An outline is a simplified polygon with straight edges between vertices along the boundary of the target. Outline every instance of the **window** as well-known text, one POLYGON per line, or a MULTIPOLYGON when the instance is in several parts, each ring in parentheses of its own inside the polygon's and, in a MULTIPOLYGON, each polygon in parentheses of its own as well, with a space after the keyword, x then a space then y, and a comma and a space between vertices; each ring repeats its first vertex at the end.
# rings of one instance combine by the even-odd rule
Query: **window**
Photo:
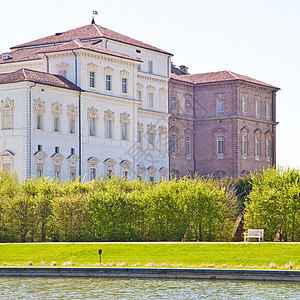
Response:
POLYGON ((90 157, 87 162, 89 171, 89 180, 92 180, 96 178, 97 174, 97 170, 99 162, 99 159, 95 157, 90 157))
POLYGON ((106 130, 106 134, 105 137, 108 138, 112 138, 112 120, 106 120, 106 127, 105 125, 106 129, 104 130, 106 130))
POLYGON ((172 154, 176 154, 176 136, 174 135, 172 135, 171 144, 171 148, 172 154))
POLYGON ((137 124, 137 148, 142 149, 143 147, 143 124, 139 122, 137 124))
POLYGON ((154 182, 155 178, 152 176, 150 176, 149 179, 150 182, 154 182))
POLYGON ((113 137, 114 129, 113 131, 114 121, 114 113, 110 110, 108 108, 108 110, 104 112, 104 118, 105 134, 105 138, 107 138, 112 139, 113 137))
POLYGON ((37 115, 37 121, 36 128, 38 129, 42 129, 42 116, 41 115, 37 115))
POLYGON ((151 73, 152 75, 153 71, 153 61, 152 60, 148 60, 148 73, 151 73))
POLYGON ((14 104, 14 100, 9 100, 7 97, 6 100, 2 101, 1 108, 1 128, 4 129, 12 129, 13 127, 13 120, 14 104))
POLYGON ((95 88, 95 72, 91 71, 89 73, 89 85, 91 88, 95 88))
POLYGON ((96 168, 90 168, 90 180, 94 180, 96 177, 96 168))
POLYGON ((148 144, 148 149, 153 150, 154 150, 155 146, 155 139, 156 127, 155 125, 151 123, 152 124, 148 124, 147 127, 148 144))
POLYGON ((160 126, 159 127, 159 148, 160 152, 164 152, 163 153, 167 152, 167 137, 168 131, 166 126, 162 125, 160 126))
POLYGON ((75 133, 75 120, 70 119, 70 133, 73 134, 75 133))
POLYGON ((6 150, 0 153, 0 170, 5 171, 9 174, 11 174, 13 170, 14 158, 15 155, 11 152, 6 150))
POLYGON ((38 145, 38 151, 42 151, 42 145, 38 145))
POLYGON ((139 129, 137 132, 137 147, 140 148, 141 148, 142 134, 142 133, 139 129))
POLYGON ((268 100, 266 103, 266 118, 269 119, 270 119, 270 114, 271 110, 270 107, 270 103, 268 100))
POLYGON ((76 120, 78 115, 78 111, 76 106, 73 104, 67 106, 67 109, 69 121, 69 133, 71 134, 75 134, 76 132, 76 120))
POLYGON ((88 115, 87 113, 88 118, 89 130, 88 135, 91 136, 97 136, 97 128, 98 114, 98 110, 93 107, 92 107, 88 109, 88 115))
POLYGON ((62 109, 62 105, 57 102, 56 102, 52 104, 52 108, 53 122, 53 131, 56 132, 60 132, 61 130, 61 121, 62 109))
POLYGON ((186 154, 189 156, 191 153, 191 142, 190 137, 186 137, 186 154))
POLYGON ((55 132, 59 132, 60 130, 59 131, 60 127, 60 121, 59 117, 55 116, 57 117, 54 117, 54 130, 55 132))
POLYGON ((224 154, 224 136, 218 136, 217 139, 217 154, 224 154))
POLYGON ((75 181, 76 177, 76 167, 72 166, 70 166, 70 177, 71 181, 75 181))
POLYGON ((137 98, 140 102, 142 99, 142 92, 138 90, 137 93, 137 98))
POLYGON ((75 148, 71 148, 71 155, 74 155, 75 153, 75 148))
POLYGON ((141 64, 138 64, 137 66, 137 70, 140 71, 141 69, 141 64))
POLYGON ((148 93, 148 107, 153 108, 153 93, 148 93))
POLYGON ((59 147, 57 146, 55 146, 55 153, 59 153, 59 147))
POLYGON ((260 114, 260 102, 261 101, 257 100, 255 102, 255 112, 257 116, 260 114))
POLYGON ((128 135, 129 131, 129 125, 130 119, 129 114, 128 114, 125 112, 120 114, 120 119, 121 135, 121 140, 127 140, 129 139, 128 135))
POLYGON ((243 97, 242 100, 242 111, 243 113, 247 113, 247 101, 245 97, 243 97))
POLYGON ((107 178, 111 178, 113 174, 113 171, 110 169, 109 168, 106 172, 106 174, 107 178))
POLYGON ((37 163, 37 177, 40 178, 43 176, 43 164, 41 163, 37 163))
POLYGON ((186 113, 189 114, 191 113, 191 102, 192 101, 188 100, 186 102, 186 113))
POLYGON ((54 165, 54 178, 55 178, 59 179, 61 175, 61 166, 59 165, 54 165))
POLYGON ((255 156, 259 156, 260 154, 260 140, 257 136, 255 139, 255 156))
POLYGON ((127 94, 127 78, 122 78, 122 93, 127 94))
POLYGON ((223 113, 224 111, 224 100, 225 99, 221 98, 217 100, 217 113, 223 113))
POLYGON ((122 176, 124 179, 128 179, 129 173, 127 170, 123 170, 122 172, 122 176))
POLYGON ((247 139, 246 135, 243 135, 242 138, 242 153, 243 155, 247 155, 247 139))
POLYGON ((41 99, 36 99, 38 100, 34 100, 34 104, 35 120, 35 128, 40 130, 44 129, 44 120, 45 106, 45 102, 40 100, 41 99))
POLYGON ((111 91, 111 75, 106 75, 106 89, 107 91, 111 91))
POLYGON ((266 157, 269 158, 271 157, 271 141, 272 140, 268 139, 266 141, 266 157))
POLYGON ((89 130, 90 134, 88 135, 92 136, 96 136, 96 119, 93 117, 91 117, 89 121, 90 121, 89 124, 89 130))
POLYGON ((175 97, 171 97, 171 110, 174 112, 176 112, 177 108, 177 101, 175 97))
POLYGON ((122 140, 127 140, 128 138, 128 123, 124 122, 121 123, 122 133, 122 137, 121 135, 122 140))

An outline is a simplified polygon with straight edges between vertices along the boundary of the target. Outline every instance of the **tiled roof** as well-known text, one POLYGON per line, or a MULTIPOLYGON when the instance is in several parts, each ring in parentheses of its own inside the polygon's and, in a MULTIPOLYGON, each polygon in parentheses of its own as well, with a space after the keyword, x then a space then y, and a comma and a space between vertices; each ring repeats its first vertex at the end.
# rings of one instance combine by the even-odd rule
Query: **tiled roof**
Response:
POLYGON ((90 42, 82 42, 75 40, 72 41, 61 45, 43 48, 38 48, 41 50, 40 51, 36 53, 45 53, 58 52, 72 50, 79 49, 83 49, 96 52, 114 56, 127 59, 138 61, 142 61, 138 58, 134 58, 129 56, 128 55, 119 53, 102 47, 94 44, 90 42))
POLYGON ((4 60, 3 59, 2 55, 0 55, 0 64, 18 62, 30 60, 38 60, 42 58, 40 54, 45 53, 65 51, 79 49, 83 49, 113 56, 136 61, 141 61, 140 59, 131 57, 125 54, 123 54, 110 50, 104 48, 100 46, 93 44, 96 42, 82 42, 73 40, 73 41, 62 44, 57 46, 39 47, 20 49, 16 49, 6 54, 10 55, 10 59, 4 60))
POLYGON ((147 49, 159 52, 166 54, 171 55, 171 53, 134 39, 111 30, 95 24, 90 24, 85 26, 59 33, 46 37, 12 47, 11 49, 45 45, 68 42, 73 40, 78 39, 82 41, 86 41, 92 39, 99 39, 103 38, 112 40, 128 44, 147 49))
POLYGON ((0 84, 8 83, 12 83, 25 81, 29 81, 41 84, 49 85, 57 87, 69 89, 76 90, 80 91, 81 89, 71 82, 62 76, 58 75, 41 72, 31 70, 23 68, 13 72, 7 73, 0 73, 0 84))
POLYGON ((6 54, 9 54, 11 58, 7 60, 3 60, 3 59, 2 55, 0 55, 0 64, 17 62, 31 60, 37 60, 42 58, 36 53, 41 50, 39 49, 41 48, 31 48, 29 49, 23 49, 25 50, 20 49, 9 52, 6 54))
POLYGON ((251 83, 257 84, 273 88, 279 89, 279 88, 252 78, 244 75, 240 75, 236 73, 229 71, 219 71, 217 72, 201 73, 197 74, 187 75, 180 75, 172 74, 171 77, 172 78, 176 80, 184 81, 189 82, 193 82, 197 84, 216 82, 232 81, 239 80, 245 81, 251 83))

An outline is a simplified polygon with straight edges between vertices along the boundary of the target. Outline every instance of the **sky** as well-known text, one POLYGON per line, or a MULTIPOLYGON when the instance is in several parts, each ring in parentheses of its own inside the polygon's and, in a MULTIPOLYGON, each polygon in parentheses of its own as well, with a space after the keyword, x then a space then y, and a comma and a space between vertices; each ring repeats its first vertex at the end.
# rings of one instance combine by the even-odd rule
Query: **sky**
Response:
POLYGON ((89 24, 92 18, 92 11, 99 11, 95 19, 97 24, 170 52, 174 55, 172 59, 173 63, 178 66, 182 64, 188 66, 190 74, 229 70, 242 75, 246 75, 281 88, 277 95, 277 166, 300 169, 300 94, 298 90, 300 86, 300 1, 296 0, 225 0, 153 0, 149 1, 135 0, 112 0, 108 1, 94 0, 81 1, 77 0, 54 0, 50 1, 30 0, 25 1, 11 0, 1 6, 0 15, 0 53, 6 52, 13 46, 36 39, 89 24))

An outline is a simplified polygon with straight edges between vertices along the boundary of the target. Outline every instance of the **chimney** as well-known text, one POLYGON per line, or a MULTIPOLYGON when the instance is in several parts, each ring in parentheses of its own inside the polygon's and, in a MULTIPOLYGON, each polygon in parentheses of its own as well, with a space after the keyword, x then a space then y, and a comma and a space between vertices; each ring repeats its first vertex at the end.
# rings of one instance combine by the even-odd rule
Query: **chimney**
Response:
POLYGON ((189 74, 188 71, 188 67, 187 67, 184 65, 180 65, 179 67, 181 72, 185 75, 189 74))

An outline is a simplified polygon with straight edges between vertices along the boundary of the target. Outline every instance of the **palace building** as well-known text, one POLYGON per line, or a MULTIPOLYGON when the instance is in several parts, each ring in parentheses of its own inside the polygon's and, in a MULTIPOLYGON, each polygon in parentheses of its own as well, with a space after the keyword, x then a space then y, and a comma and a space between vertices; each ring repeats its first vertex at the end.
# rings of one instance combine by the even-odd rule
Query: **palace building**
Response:
POLYGON ((168 137, 168 83, 171 72, 170 53, 100 26, 92 22, 92 24, 15 46, 11 47, 11 51, 0 56, 0 108, 1 112, 0 147, 0 168, 17 172, 20 178, 35 176, 58 177, 65 181, 80 176, 90 180, 98 176, 115 174, 130 179, 138 178, 151 181, 169 177, 169 162, 167 145, 168 137))
POLYGON ((276 93, 278 88, 255 79, 228 71, 195 74, 189 75, 185 66, 178 68, 172 65, 172 74, 169 83, 169 111, 171 115, 169 120, 170 158, 170 169, 176 176, 181 177, 189 173, 203 175, 213 174, 217 177, 231 176, 233 177, 246 176, 253 172, 261 171, 265 168, 276 166, 276 93))
POLYGON ((181 177, 189 173, 197 173, 201 175, 214 174, 219 177, 227 175, 236 177, 245 175, 276 164, 276 93, 278 88, 251 78, 226 71, 190 75, 186 67, 182 66, 178 69, 171 64, 171 53, 100 26, 93 22, 91 24, 11 47, 10 51, 0 56, 0 168, 18 174, 21 179, 44 176, 71 180, 78 176, 90 180, 100 176, 120 175, 131 180, 136 178, 152 181, 169 178, 169 174, 181 177))

